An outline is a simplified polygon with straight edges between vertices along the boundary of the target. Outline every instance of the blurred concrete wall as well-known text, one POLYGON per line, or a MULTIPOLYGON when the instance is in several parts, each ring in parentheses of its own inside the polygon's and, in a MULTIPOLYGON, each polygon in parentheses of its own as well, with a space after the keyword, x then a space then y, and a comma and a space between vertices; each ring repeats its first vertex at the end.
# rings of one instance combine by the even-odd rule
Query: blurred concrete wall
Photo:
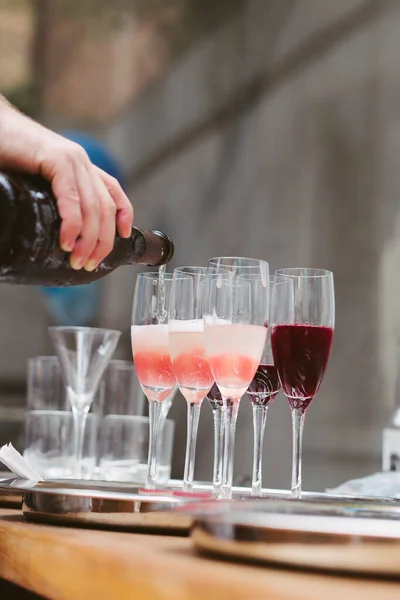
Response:
POLYGON ((98 15, 85 14, 84 6, 68 12, 65 8, 65 2, 47 0, 46 23, 46 47, 51 51, 43 53, 42 67, 46 73, 42 96, 42 115, 54 126, 96 127, 99 123, 106 122, 127 105, 133 102, 142 89, 161 73, 170 60, 169 48, 162 34, 164 22, 161 18, 143 22, 129 9, 119 15, 118 23, 110 24, 100 7, 98 15))
POLYGON ((32 8, 29 2, 21 0, 16 5, 4 0, 0 0, 0 90, 7 91, 13 88, 23 85, 29 78, 30 60, 30 48, 32 43, 33 31, 33 21, 32 8))
MULTIPOLYGON (((331 269, 335 272, 337 312, 336 332, 331 361, 321 390, 307 416, 305 430, 304 487, 318 489, 379 469, 381 427, 390 416, 397 372, 400 319, 398 304, 399 227, 400 99, 399 39, 400 4, 394 0, 249 0, 233 20, 187 53, 163 78, 154 83, 112 124, 98 131, 120 157, 130 181, 130 192, 139 226, 165 229, 176 242, 176 264, 205 264, 208 257, 223 254, 254 256, 269 260, 271 269, 287 266, 310 266, 331 269)), ((33 290, 3 288, 0 295, 0 330, 4 337, 0 368, 4 376, 12 372, 22 376, 26 354, 42 352, 46 345, 43 309, 33 290)), ((290 486, 291 436, 290 413, 285 399, 280 396, 271 408, 267 427, 265 457, 265 484, 272 486, 290 486)), ((106 279, 101 322, 125 330, 119 353, 129 357, 129 329, 131 300, 136 272, 125 267, 106 279)), ((251 474, 252 448, 252 426, 248 400, 244 398, 239 414, 235 478, 251 474)), ((196 478, 211 478, 212 438, 211 410, 204 404, 200 431, 196 478)), ((178 476, 183 470, 186 423, 184 401, 178 397, 172 411, 177 422, 176 467, 178 476)))

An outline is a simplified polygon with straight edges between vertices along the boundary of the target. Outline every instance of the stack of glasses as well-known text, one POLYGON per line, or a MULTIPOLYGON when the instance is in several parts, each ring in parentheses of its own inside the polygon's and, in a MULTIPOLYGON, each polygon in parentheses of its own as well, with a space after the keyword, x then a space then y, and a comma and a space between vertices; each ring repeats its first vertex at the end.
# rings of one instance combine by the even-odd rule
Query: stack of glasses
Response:
POLYGON ((174 269, 174 273, 143 273, 138 276, 134 296, 131 333, 133 355, 138 377, 149 403, 150 425, 150 446, 146 485, 150 490, 157 485, 158 438, 162 429, 163 404, 177 384, 187 402, 188 428, 183 486, 187 492, 193 489, 196 442, 200 408, 204 399, 208 397, 214 413, 214 452, 213 491, 217 497, 232 498, 233 461, 236 421, 241 398, 247 392, 252 402, 254 421, 254 451, 252 493, 257 496, 261 495, 262 447, 267 410, 281 387, 288 400, 292 414, 293 436, 292 496, 301 496, 301 446, 305 412, 319 390, 329 358, 333 337, 335 311, 333 273, 317 269, 280 269, 270 280, 268 263, 261 260, 237 257, 222 257, 209 260, 207 267, 186 267, 174 269))
MULTIPOLYGON (((133 365, 130 361, 112 360, 104 372, 86 420, 83 445, 79 467, 81 479, 98 479, 144 483, 146 474, 149 439, 149 419, 143 416, 145 399, 133 365)), ((25 448, 24 455, 35 469, 44 479, 75 478, 78 464, 74 444, 74 417, 61 373, 60 363, 56 356, 40 356, 28 360, 28 382, 27 411, 25 423, 25 448)), ((157 482, 162 483, 168 481, 170 477, 174 430, 174 422, 168 419, 165 424, 160 451, 157 482)), ((92 330, 86 329, 86 335, 90 335, 92 330)))

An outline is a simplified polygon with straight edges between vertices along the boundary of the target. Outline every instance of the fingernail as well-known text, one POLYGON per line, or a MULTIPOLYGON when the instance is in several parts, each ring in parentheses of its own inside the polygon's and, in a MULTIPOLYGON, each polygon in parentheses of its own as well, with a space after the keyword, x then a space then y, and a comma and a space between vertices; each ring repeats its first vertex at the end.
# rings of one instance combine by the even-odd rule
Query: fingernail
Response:
POLYGON ((84 269, 89 272, 90 272, 94 271, 97 266, 97 262, 92 260, 88 260, 84 266, 84 269))
POLYGON ((76 270, 80 270, 82 268, 83 264, 83 263, 82 259, 74 257, 71 257, 70 261, 70 265, 72 269, 76 270))
POLYGON ((61 243, 61 249, 65 252, 71 252, 73 249, 75 245, 74 242, 68 241, 61 243))

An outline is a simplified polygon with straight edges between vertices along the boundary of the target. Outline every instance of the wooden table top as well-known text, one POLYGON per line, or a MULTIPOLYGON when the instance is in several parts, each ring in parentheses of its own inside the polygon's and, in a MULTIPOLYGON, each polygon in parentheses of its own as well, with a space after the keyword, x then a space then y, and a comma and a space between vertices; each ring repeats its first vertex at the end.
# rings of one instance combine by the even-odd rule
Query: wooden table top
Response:
POLYGON ((190 539, 48 526, 28 523, 17 510, 0 509, 0 577, 53 600, 122 600, 136 598, 140 600, 240 600, 259 599, 280 600, 342 600, 360 598, 364 600, 398 600, 400 596, 400 583, 360 579, 251 566, 213 560, 195 554, 190 539))

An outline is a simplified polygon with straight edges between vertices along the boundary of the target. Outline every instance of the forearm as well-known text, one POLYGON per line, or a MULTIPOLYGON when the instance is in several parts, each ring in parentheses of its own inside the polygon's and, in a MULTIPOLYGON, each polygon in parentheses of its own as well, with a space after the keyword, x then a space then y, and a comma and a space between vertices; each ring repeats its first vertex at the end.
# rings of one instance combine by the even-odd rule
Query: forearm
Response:
POLYGON ((38 172, 36 157, 39 149, 38 145, 46 136, 47 130, 39 124, 32 120, 10 104, 4 96, 0 95, 0 169, 14 169, 34 173, 38 172))

